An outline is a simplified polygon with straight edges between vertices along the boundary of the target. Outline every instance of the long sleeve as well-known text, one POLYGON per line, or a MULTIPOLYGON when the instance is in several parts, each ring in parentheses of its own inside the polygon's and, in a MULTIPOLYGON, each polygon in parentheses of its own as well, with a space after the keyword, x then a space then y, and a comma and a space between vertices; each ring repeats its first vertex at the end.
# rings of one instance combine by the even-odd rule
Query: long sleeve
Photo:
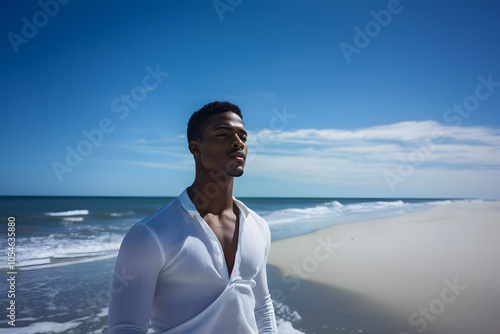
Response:
POLYGON ((267 280, 267 276, 266 263, 271 241, 270 238, 270 232, 267 228, 267 235, 266 260, 262 268, 255 278, 256 284, 253 289, 256 302, 254 312, 259 334, 268 333, 278 333, 274 309, 268 287, 267 280))
POLYGON ((268 333, 278 333, 273 304, 269 292, 267 282, 267 278, 266 267, 264 266, 259 274, 256 278, 256 284, 253 289, 256 302, 256 304, 254 312, 258 330, 259 334, 268 333))
POLYGON ((108 319, 108 334, 119 334, 146 333, 158 275, 164 261, 164 255, 161 251, 156 236, 145 226, 141 224, 136 224, 129 231, 122 242, 116 263, 110 290, 110 301, 108 319))

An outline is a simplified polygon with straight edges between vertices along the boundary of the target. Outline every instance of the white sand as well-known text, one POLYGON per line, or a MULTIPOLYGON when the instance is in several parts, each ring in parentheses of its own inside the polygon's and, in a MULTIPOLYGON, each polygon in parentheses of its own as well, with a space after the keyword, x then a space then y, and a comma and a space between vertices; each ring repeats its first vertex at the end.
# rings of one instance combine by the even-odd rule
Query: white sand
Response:
MULTIPOLYGON (((306 235, 273 242, 268 263, 278 267, 284 277, 299 277, 305 281, 318 283, 362 297, 373 306, 364 308, 360 303, 360 317, 369 314, 391 323, 392 328, 400 329, 396 334, 401 332, 416 333, 468 333, 500 333, 500 201, 454 203, 435 207, 429 210, 394 217, 330 227, 306 235)), ((342 312, 329 306, 322 309, 324 317, 343 317, 342 312)), ((305 300, 309 293, 300 287, 292 292, 302 294, 305 300)), ((324 298, 336 298, 326 288, 324 298)), ((369 328, 364 328, 364 333, 371 333, 369 328)), ((348 315, 352 317, 352 308, 348 315)))

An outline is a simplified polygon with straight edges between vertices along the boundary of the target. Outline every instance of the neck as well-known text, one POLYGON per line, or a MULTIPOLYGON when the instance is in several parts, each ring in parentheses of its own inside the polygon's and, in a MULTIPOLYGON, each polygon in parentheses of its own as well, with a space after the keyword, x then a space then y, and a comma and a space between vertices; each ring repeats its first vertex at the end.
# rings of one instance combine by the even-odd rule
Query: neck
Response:
POLYGON ((233 211, 233 184, 234 178, 230 176, 219 174, 213 172, 205 173, 200 173, 197 171, 195 179, 192 185, 187 190, 189 196, 202 217, 208 213, 219 215, 224 211, 229 210, 233 211))

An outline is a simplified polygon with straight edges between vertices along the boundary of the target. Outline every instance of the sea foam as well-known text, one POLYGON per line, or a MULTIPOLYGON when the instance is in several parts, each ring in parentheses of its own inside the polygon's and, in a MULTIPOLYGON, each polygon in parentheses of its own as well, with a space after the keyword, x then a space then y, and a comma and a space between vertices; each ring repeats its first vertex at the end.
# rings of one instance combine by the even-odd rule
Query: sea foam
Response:
POLYGON ((312 232, 319 229, 339 224, 358 221, 375 219, 404 214, 429 208, 434 205, 447 204, 451 202, 447 200, 443 201, 423 202, 408 202, 399 200, 388 200, 362 201, 351 203, 341 203, 337 200, 333 201, 326 201, 323 203, 307 207, 293 208, 288 208, 265 212, 261 215, 268 223, 270 227, 273 240, 278 240, 312 232))
POLYGON ((52 216, 70 216, 83 215, 87 215, 89 214, 89 210, 84 209, 82 210, 73 210, 58 212, 46 212, 45 215, 52 216))

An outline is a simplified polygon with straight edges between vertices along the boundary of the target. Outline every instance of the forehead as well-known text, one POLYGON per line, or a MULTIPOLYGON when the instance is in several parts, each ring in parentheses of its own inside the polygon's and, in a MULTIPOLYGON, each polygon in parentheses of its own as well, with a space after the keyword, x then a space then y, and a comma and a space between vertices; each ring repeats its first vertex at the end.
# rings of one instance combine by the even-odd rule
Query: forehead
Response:
POLYGON ((208 118, 205 127, 204 127, 206 131, 211 131, 221 126, 229 126, 233 128, 237 128, 244 129, 244 124, 241 118, 234 112, 228 111, 229 112, 218 113, 213 115, 208 118))

